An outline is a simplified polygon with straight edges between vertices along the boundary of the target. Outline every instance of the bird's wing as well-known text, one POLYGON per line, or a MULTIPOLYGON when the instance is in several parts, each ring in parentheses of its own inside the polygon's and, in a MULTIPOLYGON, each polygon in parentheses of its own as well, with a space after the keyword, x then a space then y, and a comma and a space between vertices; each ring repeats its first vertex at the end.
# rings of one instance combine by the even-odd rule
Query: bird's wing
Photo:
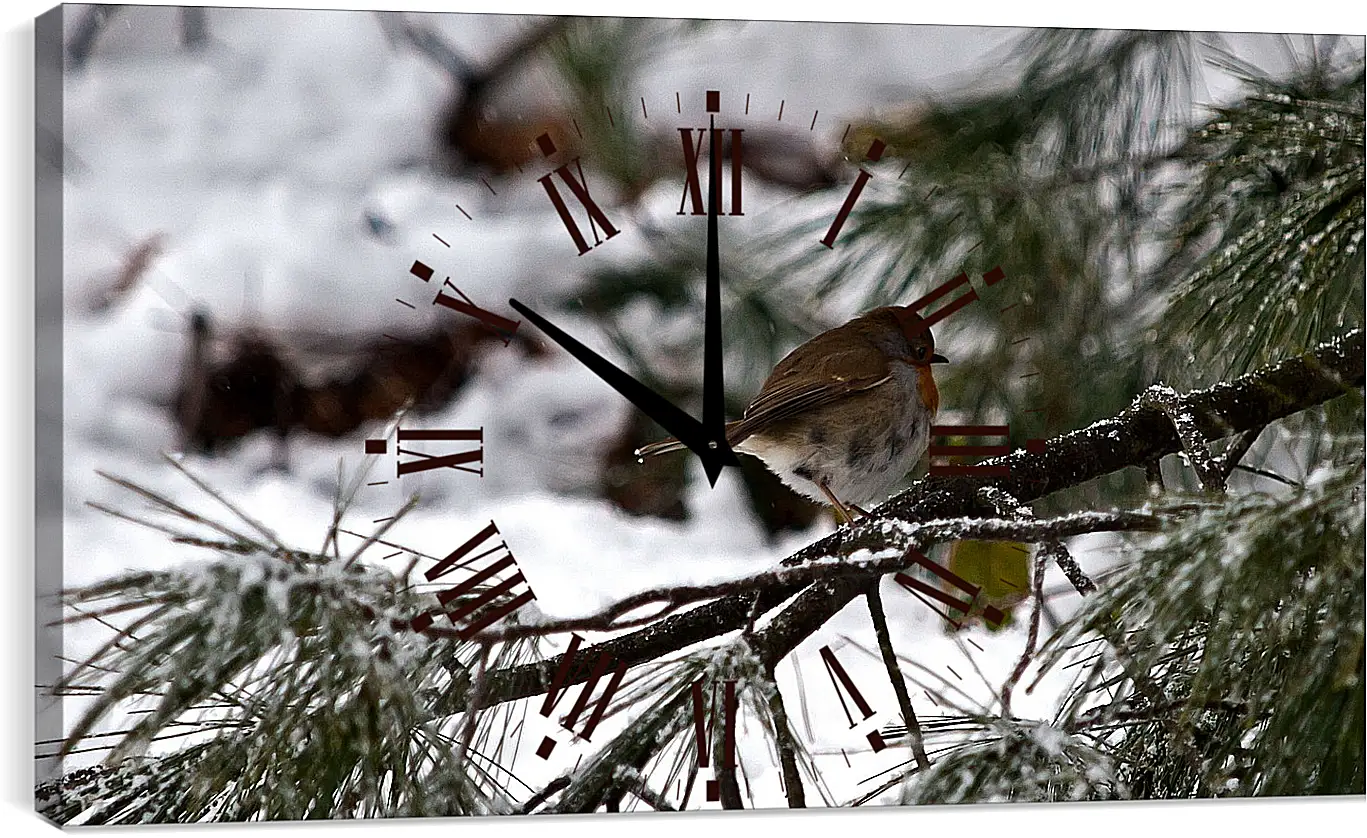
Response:
POLYGON ((887 357, 872 344, 862 341, 851 345, 842 340, 839 347, 827 347, 821 335, 791 353, 777 366, 741 419, 728 427, 728 442, 734 445, 771 424, 883 384, 891 378, 887 357))

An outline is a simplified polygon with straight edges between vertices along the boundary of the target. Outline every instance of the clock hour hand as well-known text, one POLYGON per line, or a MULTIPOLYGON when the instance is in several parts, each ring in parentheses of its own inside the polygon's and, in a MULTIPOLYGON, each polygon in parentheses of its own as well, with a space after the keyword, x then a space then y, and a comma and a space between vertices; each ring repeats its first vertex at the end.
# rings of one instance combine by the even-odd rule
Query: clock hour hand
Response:
POLYGON ((714 438, 703 424, 646 386, 515 299, 509 299, 509 305, 541 330, 550 338, 655 421, 678 440, 699 456, 711 483, 715 485, 716 478, 726 464, 738 464, 730 448, 714 445, 714 438))

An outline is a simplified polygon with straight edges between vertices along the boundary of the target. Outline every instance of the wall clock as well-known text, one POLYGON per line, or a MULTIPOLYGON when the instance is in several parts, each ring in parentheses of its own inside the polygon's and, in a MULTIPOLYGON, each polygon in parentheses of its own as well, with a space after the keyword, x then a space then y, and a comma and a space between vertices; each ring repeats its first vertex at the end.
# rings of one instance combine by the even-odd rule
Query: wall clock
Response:
MULTIPOLYGON (((747 150, 745 135, 769 127, 748 115, 764 106, 751 95, 731 94, 732 113, 723 112, 721 90, 675 91, 673 114, 664 108, 665 134, 679 137, 673 160, 678 209, 650 223, 678 228, 677 238, 694 239, 703 275, 693 296, 702 297, 703 339, 695 351, 703 356, 702 419, 684 410, 519 299, 476 301, 460 287, 461 266, 481 262, 479 225, 485 216, 499 217, 498 203, 490 201, 481 215, 470 217, 463 255, 442 235, 433 234, 430 261, 452 265, 444 276, 420 257, 408 265, 408 287, 393 302, 415 311, 420 303, 483 328, 510 349, 514 337, 533 335, 567 355, 599 379, 581 384, 605 398, 618 397, 683 442, 696 458, 708 486, 714 488, 724 468, 741 466, 723 431, 726 394, 722 368, 722 229, 746 214, 746 167, 779 168, 762 157, 769 147, 747 150)), ((478 637, 537 598, 510 545, 517 537, 493 521, 453 540, 450 552, 423 571, 424 578, 435 585, 436 605, 408 623, 411 630, 428 631, 440 624, 462 641, 478 637)), ((538 185, 562 229, 545 244, 567 275, 583 269, 584 260, 607 254, 630 223, 619 214, 615 221, 590 187, 591 162, 561 152, 583 136, 555 136, 533 122, 527 143, 545 159, 520 176, 538 185)), ((365 453, 381 455, 397 483, 414 474, 450 480, 484 479, 485 435, 493 417, 477 428, 417 428, 396 422, 393 446, 385 439, 366 440, 365 453)), ((587 677, 574 703, 567 702, 557 718, 573 743, 588 744, 629 669, 609 651, 583 652, 583 637, 574 633, 566 652, 558 659, 539 713, 551 716, 573 672, 587 677)), ((702 676, 689 686, 697 767, 726 766, 734 772, 739 685, 735 677, 709 685, 702 676), (723 729, 717 756, 705 731, 711 726, 723 729)), ((952 626, 973 608, 982 588, 918 552, 893 581, 943 614, 952 626)), ((961 458, 1010 454, 1011 445, 965 445, 967 437, 1006 437, 1008 426, 935 424, 929 474, 988 477, 1009 474, 1009 466, 964 465, 961 458)), ((863 749, 877 754, 887 747, 870 704, 828 643, 813 658, 824 669, 852 727, 851 708, 858 710, 863 749)), ((923 327, 929 329, 980 298, 976 287, 963 272, 929 289, 908 307, 924 314, 923 327)), ((828 199, 828 225, 808 246, 834 251, 845 223, 874 174, 858 165, 846 191, 828 199)), ((858 162, 870 167, 881 160, 887 143, 874 137, 858 162)), ((675 782, 678 805, 687 806, 695 774, 675 782)), ((1006 616, 996 606, 977 604, 981 618, 998 626, 1006 616)), ((989 290, 1006 278, 997 265, 981 275, 981 287, 989 290)), ((544 734, 535 755, 544 760, 557 751, 557 738, 544 734)), ((703 802, 718 803, 722 791, 719 779, 708 780, 703 802)), ((751 216, 780 212, 751 197, 747 208, 751 216)), ((643 95, 639 115, 642 132, 648 132, 650 102, 643 95)), ((779 101, 773 119, 780 122, 786 102, 779 101)), ((847 750, 841 749, 842 762, 852 768, 847 750)), ((820 113, 813 111, 809 131, 820 113)))
MULTIPOLYGON (((49 222, 63 251, 65 399, 90 402, 68 416, 61 618, 42 687, 60 700, 40 737, 40 809, 67 823, 859 806, 964 799, 1107 799, 1134 796, 1118 724, 1168 707, 1148 648, 1096 579, 1154 531, 1214 500, 1264 426, 1361 386, 1343 348, 1306 348, 1343 373, 1278 402, 1254 381, 1239 413, 1206 390, 1147 389, 1161 352, 1112 340, 1146 325, 1133 300, 1168 281, 1157 273, 1114 285, 1149 195, 1142 165, 1115 175, 1092 155, 1108 141, 1120 157, 1170 153, 1122 115, 1180 63, 1184 40, 1164 33, 1076 34, 812 23, 80 7, 39 20, 40 83, 58 103, 38 115, 69 220, 49 222), (888 488, 856 501, 806 461, 783 480, 746 451, 726 424, 782 408, 781 419, 912 374, 916 399, 939 405, 907 436, 852 443, 843 465, 889 462, 888 488), (867 382, 841 370, 771 407, 755 394, 795 346, 880 306, 898 306, 899 348, 867 382), (1014 55, 995 80, 1016 93, 916 92, 939 55, 1014 55), (1096 114, 1061 93, 1085 74, 1060 59, 1094 49, 1127 68, 1096 114), (977 796, 943 791, 987 752, 1035 766, 1024 780, 983 780, 977 796), (802 56, 779 60, 770 51, 798 42, 802 56), (682 450, 646 457, 671 436, 682 450), (1241 434, 1217 455, 1206 444, 1241 434)), ((1278 482, 1277 468, 1251 468, 1237 478, 1278 482)), ((1281 477, 1279 492, 1322 485, 1281 477)))

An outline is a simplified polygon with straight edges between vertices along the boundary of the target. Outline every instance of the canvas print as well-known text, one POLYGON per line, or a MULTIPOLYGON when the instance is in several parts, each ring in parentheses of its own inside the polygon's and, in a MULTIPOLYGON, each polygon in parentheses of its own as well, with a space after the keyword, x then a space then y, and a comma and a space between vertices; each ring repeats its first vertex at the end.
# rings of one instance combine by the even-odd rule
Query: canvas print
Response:
POLYGON ((63 826, 578 813, 675 812, 1364 794, 1364 39, 1361 33, 1270 34, 714 20, 114 5, 61 5, 37 19, 37 811, 63 826))

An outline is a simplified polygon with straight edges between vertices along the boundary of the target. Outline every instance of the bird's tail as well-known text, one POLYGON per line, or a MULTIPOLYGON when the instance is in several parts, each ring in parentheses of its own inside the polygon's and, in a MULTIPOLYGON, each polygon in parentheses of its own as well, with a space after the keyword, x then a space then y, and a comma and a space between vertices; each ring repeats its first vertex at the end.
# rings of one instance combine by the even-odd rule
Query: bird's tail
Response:
POLYGON ((635 454, 639 460, 658 455, 680 450, 686 449, 686 445, 672 437, 662 441, 650 444, 636 450, 635 454))
MULTIPOLYGON (((634 451, 639 461, 650 457, 681 450, 686 450, 688 446, 674 438, 670 437, 664 440, 644 446, 634 451)), ((726 429, 728 444, 735 446, 741 441, 743 430, 740 421, 727 422, 726 429)))

